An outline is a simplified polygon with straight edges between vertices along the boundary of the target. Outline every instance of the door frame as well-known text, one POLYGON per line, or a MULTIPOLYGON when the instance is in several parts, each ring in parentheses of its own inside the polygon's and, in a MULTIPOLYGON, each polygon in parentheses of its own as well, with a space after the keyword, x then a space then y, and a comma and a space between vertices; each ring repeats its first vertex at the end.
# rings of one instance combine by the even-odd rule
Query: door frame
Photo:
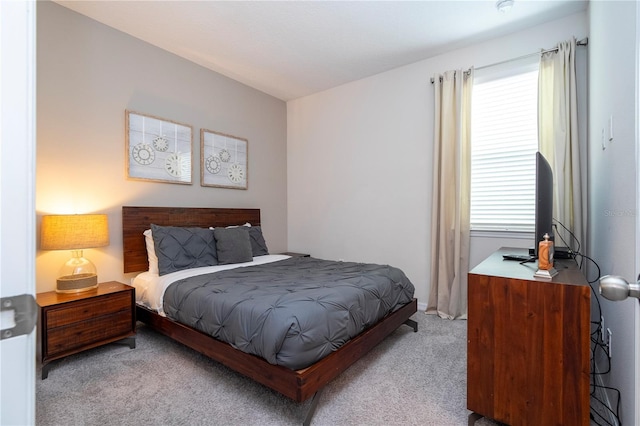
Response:
MULTIPOLYGON (((635 269, 636 277, 640 280, 640 172, 640 132, 640 120, 635 120, 635 144, 636 162, 635 166, 636 172, 636 211, 635 216, 636 220, 635 253, 635 269)), ((634 323, 635 325, 635 359, 636 363, 635 368, 635 424, 640 426, 640 298, 635 307, 634 323)), ((636 40, 635 44, 636 56, 635 73, 636 79, 635 86, 636 90, 635 97, 635 113, 636 117, 640 116, 640 1, 636 0, 636 40)))
MULTIPOLYGON (((0 1, 0 233, 0 294, 2 298, 35 293, 35 123, 36 25, 36 2, 31 1, 0 1)), ((15 336, 0 341, 0 368, 2 372, 0 387, 0 424, 35 424, 35 404, 36 334, 35 329, 28 334, 15 336)), ((3 315, 3 329, 11 329, 15 323, 15 314, 8 310, 3 315)))

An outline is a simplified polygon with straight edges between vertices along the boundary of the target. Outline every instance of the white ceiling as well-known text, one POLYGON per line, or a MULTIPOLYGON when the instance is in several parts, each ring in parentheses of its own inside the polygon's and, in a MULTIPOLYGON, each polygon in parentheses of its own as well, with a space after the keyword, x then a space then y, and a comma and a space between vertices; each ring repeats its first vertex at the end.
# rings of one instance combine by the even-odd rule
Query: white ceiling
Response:
POLYGON ((517 0, 509 13, 497 12, 494 0, 446 1, 195 1, 79 1, 56 0, 59 4, 191 61, 283 100, 291 100, 428 58, 447 51, 569 15, 586 9, 588 0, 517 0))

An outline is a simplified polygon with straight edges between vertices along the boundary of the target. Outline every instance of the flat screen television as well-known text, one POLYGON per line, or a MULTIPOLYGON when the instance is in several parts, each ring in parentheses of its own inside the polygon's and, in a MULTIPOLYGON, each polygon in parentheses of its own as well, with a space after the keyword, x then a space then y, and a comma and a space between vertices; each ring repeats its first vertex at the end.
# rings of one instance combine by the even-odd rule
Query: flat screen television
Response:
POLYGON ((548 162, 540 152, 536 152, 536 179, 535 202, 535 229, 533 254, 537 257, 538 253, 538 246, 544 235, 548 233, 551 240, 554 240, 553 223, 553 175, 552 170, 548 162))

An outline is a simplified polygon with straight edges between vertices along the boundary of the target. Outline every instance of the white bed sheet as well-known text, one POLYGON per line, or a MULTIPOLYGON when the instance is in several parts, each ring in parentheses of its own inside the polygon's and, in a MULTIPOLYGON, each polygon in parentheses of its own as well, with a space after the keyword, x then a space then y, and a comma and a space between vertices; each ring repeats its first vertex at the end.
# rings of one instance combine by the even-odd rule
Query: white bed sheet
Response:
POLYGON ((141 273, 131 280, 131 284, 135 289, 136 299, 136 303, 147 307, 155 311, 161 315, 166 316, 163 309, 163 300, 166 289, 175 281, 193 276, 242 267, 264 264, 282 260, 291 257, 287 255, 266 255, 254 257, 252 262, 248 262, 235 264, 210 266, 183 270, 160 276, 156 273, 149 272, 149 271, 141 273))

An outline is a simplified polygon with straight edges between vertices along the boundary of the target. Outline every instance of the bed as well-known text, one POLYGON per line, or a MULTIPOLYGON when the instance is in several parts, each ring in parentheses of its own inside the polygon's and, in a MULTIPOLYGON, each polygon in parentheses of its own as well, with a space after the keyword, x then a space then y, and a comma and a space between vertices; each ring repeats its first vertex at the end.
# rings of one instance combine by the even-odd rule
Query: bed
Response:
MULTIPOLYGON (((411 296, 408 300, 400 299, 390 312, 374 323, 366 325, 364 330, 310 364, 300 368, 277 365, 280 361, 255 355, 239 349, 237 342, 227 343, 213 337, 199 329, 199 319, 188 326, 169 317, 180 317, 174 312, 168 316, 156 306, 138 304, 136 308, 137 319, 145 323, 151 328, 290 398, 300 403, 313 398, 303 424, 309 424, 324 386, 364 355, 401 325, 405 324, 417 331, 417 323, 409 318, 417 311, 417 300, 411 296)), ((151 229, 151 225, 165 227, 232 229, 247 224, 260 228, 260 209, 145 207, 124 206, 122 210, 124 273, 149 271, 149 262, 144 232, 151 229)), ((281 269, 297 268, 312 271, 317 264, 321 268, 328 268, 326 261, 310 258, 304 259, 283 257, 272 264, 281 269)), ((196 278, 208 284, 223 277, 239 282, 241 276, 234 270, 217 272, 206 279, 196 278)), ((261 266, 251 266, 251 268, 237 268, 251 271, 254 277, 261 272, 261 266)), ((182 293, 190 294, 203 288, 204 283, 196 283, 193 288, 182 293)), ((179 286, 171 283, 166 294, 173 294, 179 286)), ((175 303, 182 304, 184 295, 179 297, 175 303)), ((172 310, 171 303, 167 302, 168 310, 172 310)))

